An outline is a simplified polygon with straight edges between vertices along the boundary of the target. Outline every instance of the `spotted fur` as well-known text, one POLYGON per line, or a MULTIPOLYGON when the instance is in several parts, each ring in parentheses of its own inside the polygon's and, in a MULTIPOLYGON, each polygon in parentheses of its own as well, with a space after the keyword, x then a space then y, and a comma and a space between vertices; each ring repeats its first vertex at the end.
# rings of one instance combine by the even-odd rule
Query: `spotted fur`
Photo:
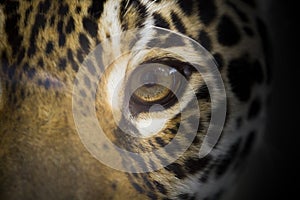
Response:
MULTIPOLYGON (((5 1, 0 4, 0 104, 0 199, 205 199, 221 199, 233 182, 237 173, 263 133, 264 105, 266 101, 266 89, 270 79, 269 70, 266 66, 265 59, 267 48, 264 41, 265 30, 255 11, 256 4, 251 0, 180 0, 176 1, 160 0, 116 0, 62 1, 37 0, 33 1, 5 1), (211 153, 202 159, 198 157, 199 149, 208 127, 211 116, 211 100, 207 87, 203 82, 195 84, 197 98, 202 112, 198 128, 198 133, 192 144, 177 161, 157 171, 145 173, 124 173, 105 166, 88 153, 77 134, 72 114, 72 92, 76 75, 90 51, 103 41, 111 41, 101 56, 103 64, 119 56, 115 49, 121 48, 114 35, 130 30, 135 31, 142 46, 144 40, 150 45, 155 43, 156 38, 152 38, 150 33, 143 31, 152 26, 162 27, 185 35, 197 41, 212 54, 224 81, 228 102, 226 122, 222 135, 211 153)), ((180 115, 173 116, 167 126, 153 137, 146 139, 135 139, 125 134, 111 120, 110 106, 100 99, 109 94, 109 88, 102 87, 97 94, 96 109, 99 123, 105 125, 109 137, 116 144, 129 150, 147 152, 164 146, 173 139, 181 122, 188 138, 190 125, 196 123, 192 114, 182 123, 180 115)), ((81 96, 89 95, 89 89, 94 82, 87 76, 85 80, 85 87, 80 91, 81 96)), ((140 164, 147 168, 159 164, 145 158, 140 164)), ((101 65, 94 63, 85 71, 93 75, 101 65)), ((157 159, 171 159, 174 152, 166 152, 157 159)), ((202 79, 194 73, 190 81, 202 79)), ((121 160, 119 165, 127 165, 128 160, 121 160)), ((178 40, 177 46, 185 46, 184 42, 178 40)), ((85 110, 85 102, 81 102, 81 110, 85 110)), ((115 78, 121 70, 112 73, 115 78)), ((184 137, 180 142, 184 143, 184 137)))

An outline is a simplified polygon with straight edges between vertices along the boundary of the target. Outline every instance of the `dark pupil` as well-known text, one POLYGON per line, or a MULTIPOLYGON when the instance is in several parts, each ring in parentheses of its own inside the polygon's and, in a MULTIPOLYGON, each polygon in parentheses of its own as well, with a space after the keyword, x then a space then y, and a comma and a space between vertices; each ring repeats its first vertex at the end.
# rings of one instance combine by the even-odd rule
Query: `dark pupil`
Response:
POLYGON ((155 74, 151 73, 146 73, 142 75, 140 79, 140 82, 144 85, 142 86, 148 87, 152 87, 156 85, 157 81, 157 76, 155 74))

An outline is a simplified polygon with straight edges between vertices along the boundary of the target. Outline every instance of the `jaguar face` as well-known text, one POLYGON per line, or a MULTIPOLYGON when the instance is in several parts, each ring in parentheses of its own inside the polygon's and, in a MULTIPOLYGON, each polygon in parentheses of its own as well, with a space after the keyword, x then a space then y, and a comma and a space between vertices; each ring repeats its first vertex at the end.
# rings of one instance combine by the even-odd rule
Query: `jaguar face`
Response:
POLYGON ((251 1, 192 1, 153 1, 141 0, 71 1, 53 2, 46 0, 4 2, 0 4, 0 138, 0 196, 5 199, 162 199, 221 199, 244 164, 247 157, 258 144, 263 131, 264 107, 270 72, 265 63, 266 48, 262 45, 263 26, 255 11, 255 4, 251 1))

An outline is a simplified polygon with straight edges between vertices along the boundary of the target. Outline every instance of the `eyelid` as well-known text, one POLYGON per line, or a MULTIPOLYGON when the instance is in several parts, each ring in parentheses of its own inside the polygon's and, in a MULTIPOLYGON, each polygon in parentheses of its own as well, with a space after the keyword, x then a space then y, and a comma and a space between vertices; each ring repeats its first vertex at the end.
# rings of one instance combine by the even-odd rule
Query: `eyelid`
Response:
POLYGON ((189 79, 189 78, 194 72, 198 72, 197 71, 190 63, 180 60, 176 59, 178 58, 168 57, 165 57, 161 58, 154 58, 146 61, 141 64, 156 63, 163 64, 172 68, 173 68, 174 72, 174 73, 178 72, 182 74, 185 78, 189 79))
MULTIPOLYGON (((170 62, 172 61, 177 63, 188 64, 188 62, 185 62, 183 58, 177 54, 174 53, 163 49, 157 48, 150 48, 152 49, 148 49, 132 52, 131 51, 130 57, 132 57, 128 60, 126 72, 129 76, 135 69, 141 65, 151 63, 159 63, 164 64, 164 62, 170 62)), ((166 66, 171 66, 171 65, 167 63, 166 66)))

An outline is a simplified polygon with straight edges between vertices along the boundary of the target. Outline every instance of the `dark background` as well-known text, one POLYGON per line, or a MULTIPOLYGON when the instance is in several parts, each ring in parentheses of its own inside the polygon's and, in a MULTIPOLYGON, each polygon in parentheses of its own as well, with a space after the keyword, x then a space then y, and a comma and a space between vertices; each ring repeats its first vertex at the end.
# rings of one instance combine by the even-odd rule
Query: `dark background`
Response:
POLYGON ((300 24, 300 18, 298 14, 300 10, 299 6, 296 6, 296 1, 261 0, 267 4, 261 9, 268 26, 269 36, 272 46, 273 53, 272 60, 273 77, 271 102, 268 113, 267 130, 263 147, 251 160, 248 168, 241 178, 238 189, 233 200, 258 200, 262 199, 266 200, 273 199, 298 199, 300 190, 300 180, 298 174, 300 157, 299 152, 300 145, 298 145, 300 122, 298 115, 300 114, 300 86, 300 46, 297 38, 300 36, 298 29, 300 24), (292 196, 296 194, 296 197, 292 196))

